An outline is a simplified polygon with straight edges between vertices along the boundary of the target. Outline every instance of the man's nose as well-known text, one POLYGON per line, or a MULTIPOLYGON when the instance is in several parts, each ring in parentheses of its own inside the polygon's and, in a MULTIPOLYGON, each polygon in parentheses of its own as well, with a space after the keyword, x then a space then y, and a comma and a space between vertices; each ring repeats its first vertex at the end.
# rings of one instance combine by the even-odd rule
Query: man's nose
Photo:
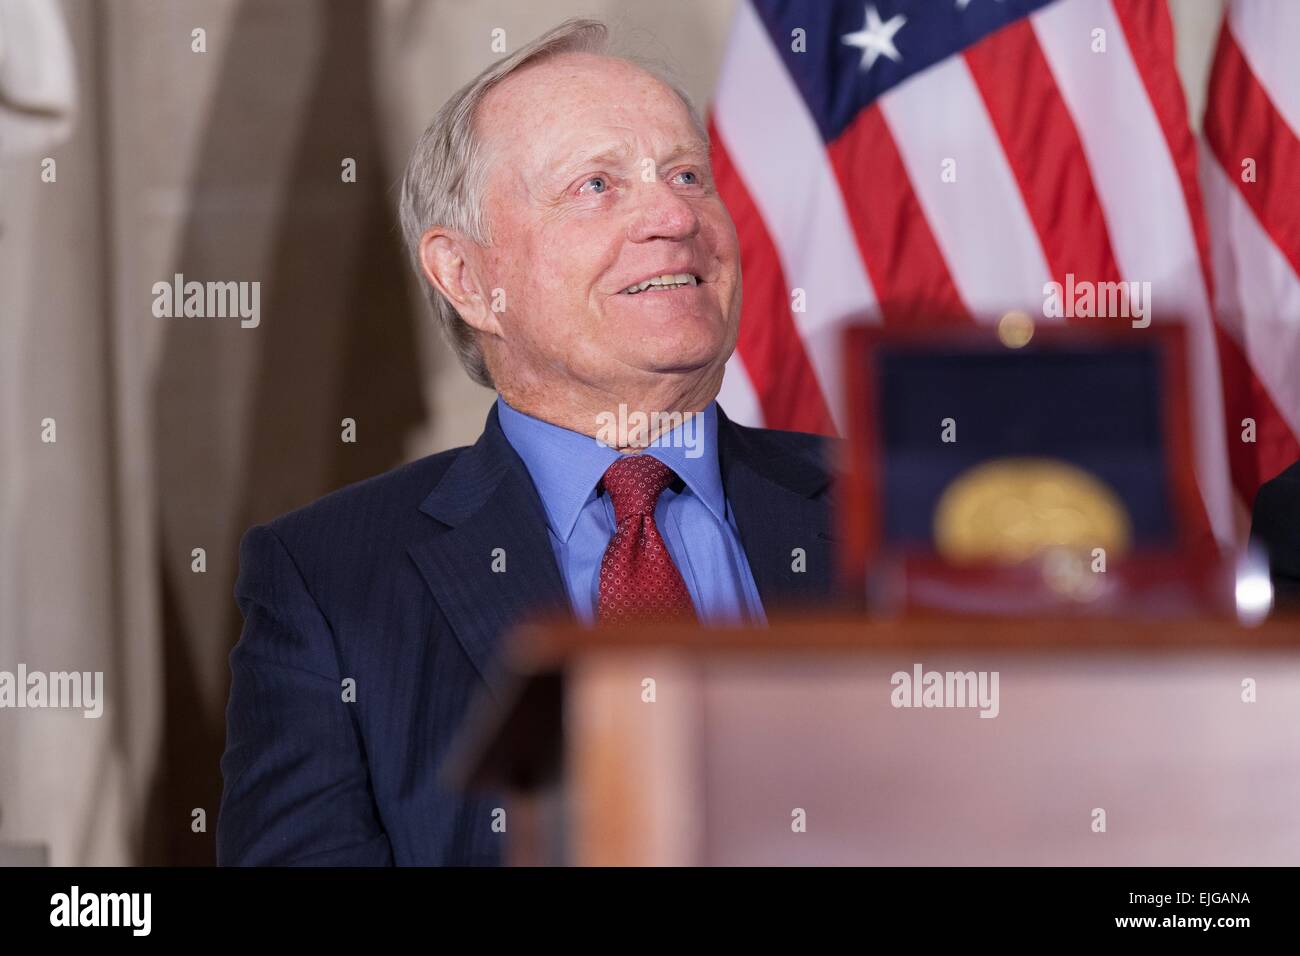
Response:
POLYGON ((638 206, 630 228, 629 237, 632 241, 644 242, 656 239, 682 240, 695 235, 700 230, 700 220, 692 204, 675 192, 669 184, 659 181, 649 183, 640 183, 638 190, 638 206))

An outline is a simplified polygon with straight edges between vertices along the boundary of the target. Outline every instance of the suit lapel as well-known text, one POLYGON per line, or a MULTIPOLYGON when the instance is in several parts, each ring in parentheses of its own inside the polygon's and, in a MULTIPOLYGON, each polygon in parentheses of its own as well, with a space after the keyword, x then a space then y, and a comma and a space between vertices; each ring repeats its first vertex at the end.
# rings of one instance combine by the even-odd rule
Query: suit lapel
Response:
POLYGON ((720 460, 723 482, 751 570, 766 611, 825 599, 832 594, 835 571, 835 542, 830 531, 832 501, 827 489, 831 478, 827 467, 805 459, 770 434, 738 427, 719 410, 718 427, 720 460), (804 570, 798 570, 796 548, 804 551, 804 570))
POLYGON ((419 508, 449 528, 409 547, 412 557, 471 661, 497 696, 502 692, 506 676, 496 659, 504 632, 530 615, 570 613, 567 595, 549 540, 544 510, 526 470, 501 430, 494 405, 480 440, 460 455, 419 508), (505 571, 494 571, 494 555, 505 560, 505 571))

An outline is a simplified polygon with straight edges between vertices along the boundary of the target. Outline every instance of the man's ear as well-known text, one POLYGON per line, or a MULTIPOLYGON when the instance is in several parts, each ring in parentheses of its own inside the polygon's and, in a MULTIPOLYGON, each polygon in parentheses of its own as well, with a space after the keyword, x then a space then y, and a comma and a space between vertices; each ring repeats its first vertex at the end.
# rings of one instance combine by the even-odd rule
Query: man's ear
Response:
POLYGON ((419 250, 419 257, 421 268, 427 280, 450 301, 465 322, 480 332, 501 336, 502 330, 477 273, 473 243, 458 232, 442 227, 433 227, 422 235, 419 250))

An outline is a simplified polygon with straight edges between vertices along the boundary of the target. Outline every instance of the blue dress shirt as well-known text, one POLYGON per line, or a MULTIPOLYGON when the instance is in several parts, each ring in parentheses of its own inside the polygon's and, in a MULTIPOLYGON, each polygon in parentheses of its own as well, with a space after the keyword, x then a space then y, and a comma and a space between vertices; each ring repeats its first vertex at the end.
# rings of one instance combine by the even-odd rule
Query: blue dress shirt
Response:
MULTIPOLYGON (((682 576, 701 620, 706 624, 767 623, 761 602, 722 483, 718 457, 716 403, 710 403, 694 426, 694 449, 686 448, 684 425, 659 437, 646 451, 672 469, 682 481, 680 492, 671 487, 661 494, 654 519, 671 557, 682 576)), ((497 403, 501 429, 526 466, 546 511, 549 536, 574 612, 582 622, 592 623, 598 603, 600 565, 616 526, 613 507, 607 494, 597 495, 597 484, 621 452, 593 438, 521 413, 498 396, 497 403)))

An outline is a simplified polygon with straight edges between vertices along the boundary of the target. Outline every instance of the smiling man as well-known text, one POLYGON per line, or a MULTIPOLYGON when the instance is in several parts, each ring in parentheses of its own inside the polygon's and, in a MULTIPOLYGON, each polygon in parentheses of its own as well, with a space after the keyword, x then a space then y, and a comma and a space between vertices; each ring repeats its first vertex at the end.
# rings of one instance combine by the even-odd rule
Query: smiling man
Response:
POLYGON ((501 860, 500 800, 452 792, 438 775, 471 698, 503 687, 497 656, 507 630, 530 614, 559 613, 610 626, 634 619, 762 624, 775 608, 825 599, 830 592, 829 480, 821 438, 733 424, 715 402, 738 332, 741 289, 737 233, 712 181, 707 132, 687 97, 657 71, 610 53, 603 24, 573 19, 488 69, 449 99, 413 151, 402 189, 402 227, 436 314, 470 376, 499 395, 476 445, 437 454, 347 489, 246 533, 236 594, 246 625, 234 651, 217 844, 219 863, 389 864, 492 864, 501 860), (610 421, 645 423, 612 432, 610 421))

